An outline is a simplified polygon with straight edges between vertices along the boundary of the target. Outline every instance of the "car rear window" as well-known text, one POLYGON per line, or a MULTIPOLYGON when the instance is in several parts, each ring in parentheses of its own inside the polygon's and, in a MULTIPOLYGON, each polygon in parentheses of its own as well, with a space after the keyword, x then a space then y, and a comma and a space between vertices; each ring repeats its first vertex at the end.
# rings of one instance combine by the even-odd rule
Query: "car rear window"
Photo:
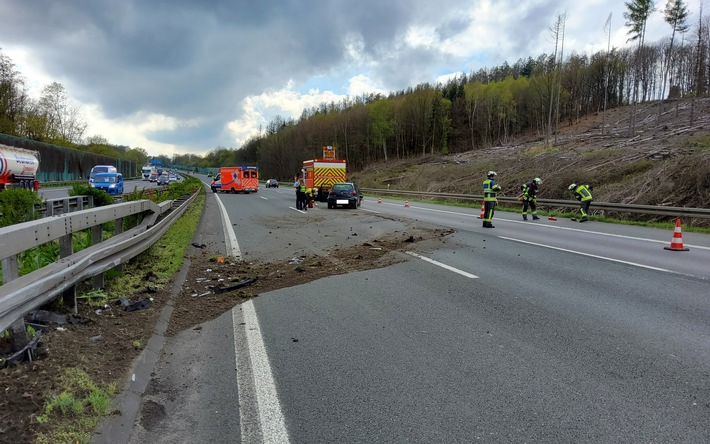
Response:
POLYGON ((352 185, 348 184, 334 184, 332 188, 336 191, 352 191, 352 185))

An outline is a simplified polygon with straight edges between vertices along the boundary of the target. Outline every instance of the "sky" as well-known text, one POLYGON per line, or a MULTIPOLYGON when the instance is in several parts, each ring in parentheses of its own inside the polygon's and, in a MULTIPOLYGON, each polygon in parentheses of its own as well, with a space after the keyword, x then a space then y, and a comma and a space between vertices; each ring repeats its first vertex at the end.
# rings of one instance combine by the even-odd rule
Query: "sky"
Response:
MULTIPOLYGON (((566 14, 564 53, 588 54, 606 50, 609 37, 614 48, 631 46, 623 14, 626 9, 622 0, 173 0, 0 0, 0 52, 9 57, 23 76, 31 96, 37 98, 46 84, 60 82, 88 125, 84 137, 101 135, 112 144, 144 148, 150 155, 203 154, 218 147, 238 148, 249 138, 259 134, 276 117, 298 119, 304 109, 365 94, 400 91, 426 82, 432 84, 465 73, 555 52, 555 42, 550 31, 559 14, 566 14), (610 33, 604 27, 611 14, 610 33)), ((671 29, 661 14, 667 0, 656 0, 656 10, 647 23, 646 42, 656 42, 670 36, 671 29)), ((687 24, 696 26, 701 0, 685 0, 691 14, 687 24)))

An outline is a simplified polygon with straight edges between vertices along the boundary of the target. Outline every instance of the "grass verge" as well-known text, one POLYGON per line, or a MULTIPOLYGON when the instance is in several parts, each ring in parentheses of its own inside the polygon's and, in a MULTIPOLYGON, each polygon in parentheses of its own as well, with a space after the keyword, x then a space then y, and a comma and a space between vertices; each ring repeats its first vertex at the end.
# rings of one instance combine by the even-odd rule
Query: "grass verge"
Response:
MULTIPOLYGON (((69 368, 59 377, 54 393, 47 393, 47 399, 42 414, 35 419, 47 430, 38 435, 36 440, 37 444, 54 443, 89 443, 92 433, 103 417, 112 413, 110 405, 112 399, 118 391, 117 386, 124 381, 113 381, 106 387, 100 387, 93 382, 89 374, 75 368, 69 368)), ((201 187, 197 199, 161 238, 147 250, 125 266, 123 271, 107 275, 105 290, 94 290, 81 296, 89 305, 109 303, 123 296, 131 296, 131 289, 144 285, 145 270, 149 269, 154 278, 152 284, 161 288, 169 282, 180 267, 185 251, 197 228, 204 205, 205 190, 201 187)), ((137 338, 131 343, 139 351, 143 346, 143 338, 137 338)))

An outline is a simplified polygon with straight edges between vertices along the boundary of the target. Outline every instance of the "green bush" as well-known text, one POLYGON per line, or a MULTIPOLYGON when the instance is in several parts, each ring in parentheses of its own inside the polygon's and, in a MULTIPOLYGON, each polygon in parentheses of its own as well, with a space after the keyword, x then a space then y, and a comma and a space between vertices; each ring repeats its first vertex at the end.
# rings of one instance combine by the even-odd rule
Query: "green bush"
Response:
POLYGON ((69 196, 79 196, 84 195, 93 196, 94 207, 99 207, 112 204, 116 201, 108 193, 103 190, 97 189, 92 187, 85 183, 79 183, 73 185, 69 192, 69 196))
POLYGON ((18 223, 29 221, 34 219, 36 214, 35 207, 40 205, 42 201, 36 193, 30 190, 24 189, 7 189, 0 192, 0 227, 8 226, 18 223))

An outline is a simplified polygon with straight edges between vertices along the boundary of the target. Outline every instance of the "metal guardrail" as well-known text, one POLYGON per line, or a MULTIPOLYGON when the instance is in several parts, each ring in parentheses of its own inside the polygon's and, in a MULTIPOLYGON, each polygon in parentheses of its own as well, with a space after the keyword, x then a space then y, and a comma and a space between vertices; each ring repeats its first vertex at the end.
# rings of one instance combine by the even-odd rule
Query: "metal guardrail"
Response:
POLYGON ((5 282, 0 288, 0 332, 6 329, 30 311, 54 299, 87 278, 94 277, 119 265, 143 252, 162 236, 177 218, 181 215, 199 193, 195 193, 175 209, 173 200, 157 204, 147 200, 128 202, 51 217, 0 228, 0 254, 5 282), (113 220, 120 227, 124 217, 141 214, 145 216, 142 222, 136 227, 112 236, 109 241, 100 242, 76 253, 64 256, 58 261, 21 277, 13 276, 17 271, 16 257, 21 252, 48 242, 68 237, 73 233, 89 228, 93 229, 113 220), (170 213, 158 221, 160 215, 170 213))
POLYGON ((39 209, 39 213, 43 215, 43 217, 50 217, 55 215, 84 210, 82 209, 93 207, 93 196, 88 196, 83 195, 79 196, 73 196, 61 198, 49 199, 45 200, 39 209))
MULTIPOLYGON (((671 217, 696 218, 701 218, 706 219, 710 218, 710 209, 681 207, 622 204, 592 201, 592 210, 611 211, 621 213, 637 213, 671 217)), ((433 192, 398 190, 362 188, 362 192, 375 195, 416 196, 436 198, 482 201, 484 195, 457 194, 433 192)), ((550 206, 558 208, 579 208, 579 202, 575 200, 537 199, 537 206, 550 206)), ((521 204, 516 197, 508 197, 498 196, 498 202, 521 204)))

